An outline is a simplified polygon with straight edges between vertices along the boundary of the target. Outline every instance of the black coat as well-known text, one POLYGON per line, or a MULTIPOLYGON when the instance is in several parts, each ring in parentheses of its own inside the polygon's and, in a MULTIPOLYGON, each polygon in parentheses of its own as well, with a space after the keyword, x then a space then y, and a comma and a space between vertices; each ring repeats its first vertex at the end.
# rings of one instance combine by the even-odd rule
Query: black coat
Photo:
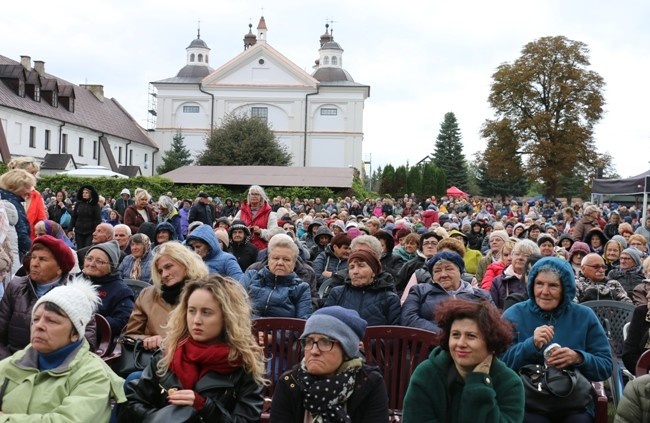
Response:
POLYGON ((102 223, 101 212, 101 208, 98 203, 99 195, 93 187, 88 185, 84 185, 79 190, 77 194, 77 201, 73 210, 70 224, 68 230, 75 230, 75 233, 83 235, 89 235, 93 233, 98 225, 102 223), (91 197, 88 201, 84 201, 82 195, 83 189, 89 189, 91 193, 91 197))
MULTIPOLYGON (((352 423, 375 423, 388 421, 388 396, 381 372, 374 367, 363 365, 362 369, 357 373, 354 391, 348 399, 346 405, 346 409, 352 423)), ((305 411, 303 404, 304 391, 297 377, 298 367, 297 366, 281 376, 276 385, 271 406, 271 423, 304 423, 305 411)))
MULTIPOLYGON (((262 386, 257 384, 251 375, 241 369, 229 375, 219 374, 213 371, 207 372, 196 384, 193 389, 206 399, 205 404, 200 411, 194 410, 195 419, 186 421, 201 421, 218 423, 225 422, 259 422, 263 401, 262 386)), ((119 414, 119 421, 123 423, 141 423, 147 417, 157 412, 168 405, 166 391, 171 388, 177 388, 182 386, 176 375, 169 371, 161 377, 156 373, 157 365, 163 354, 157 353, 143 372, 140 378, 128 384, 125 388, 127 402, 120 407, 119 414)))

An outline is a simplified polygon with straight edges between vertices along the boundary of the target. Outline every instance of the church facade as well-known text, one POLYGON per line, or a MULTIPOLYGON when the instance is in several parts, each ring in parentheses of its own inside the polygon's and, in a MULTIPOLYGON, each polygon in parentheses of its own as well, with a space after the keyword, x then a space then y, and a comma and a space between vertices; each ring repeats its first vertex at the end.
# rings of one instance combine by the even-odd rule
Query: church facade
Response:
POLYGON ((364 102, 369 97, 370 87, 356 82, 343 67, 343 48, 333 39, 328 26, 320 39, 319 58, 311 75, 271 46, 267 39, 268 30, 263 16, 254 35, 251 27, 244 37, 244 51, 215 69, 210 64, 210 49, 199 34, 186 49, 187 64, 174 77, 152 82, 155 105, 150 111, 155 117, 155 131, 148 133, 160 147, 159 156, 168 150, 175 135, 181 132, 185 146, 196 156, 205 148, 205 142, 212 130, 217 129, 222 119, 229 114, 244 114, 257 117, 269 123, 278 140, 292 155, 292 166, 305 167, 361 167, 362 158, 364 102))

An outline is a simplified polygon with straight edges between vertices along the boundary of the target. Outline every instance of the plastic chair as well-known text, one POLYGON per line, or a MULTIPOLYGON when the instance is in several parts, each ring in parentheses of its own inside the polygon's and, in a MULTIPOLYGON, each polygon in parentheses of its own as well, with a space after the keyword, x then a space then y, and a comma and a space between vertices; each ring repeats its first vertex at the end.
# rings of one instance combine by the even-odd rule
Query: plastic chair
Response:
POLYGON ((650 371, 650 350, 646 350, 639 358, 636 365, 635 373, 636 377, 647 375, 650 371))
POLYGON ((133 279, 123 279, 123 280, 132 290, 134 294, 136 300, 142 290, 147 287, 151 286, 153 285, 145 281, 133 279))
POLYGON ((119 357, 121 353, 121 349, 117 347, 116 339, 114 339, 110 325, 105 317, 98 313, 94 313, 94 317, 96 325, 97 347, 96 354, 100 356, 108 365, 119 357))
POLYGON ((404 397, 410 381, 411 376, 416 367, 429 356, 430 351, 439 344, 439 337, 433 332, 415 328, 400 326, 372 326, 367 328, 365 336, 363 340, 365 357, 368 364, 376 365, 382 371, 389 398, 390 422, 396 422, 401 421, 401 417, 404 397))

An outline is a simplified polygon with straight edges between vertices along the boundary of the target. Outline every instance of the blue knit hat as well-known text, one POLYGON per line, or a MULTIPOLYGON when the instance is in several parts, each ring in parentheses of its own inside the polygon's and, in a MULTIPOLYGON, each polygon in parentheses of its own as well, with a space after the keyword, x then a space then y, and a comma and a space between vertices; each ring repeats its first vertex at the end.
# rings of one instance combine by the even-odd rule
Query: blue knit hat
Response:
POLYGON ((452 263, 458 267, 461 274, 463 274, 465 266, 463 258, 455 252, 449 252, 445 251, 436 254, 427 261, 427 267, 430 273, 436 263, 442 260, 447 261, 452 263))
POLYGON ((311 334, 320 334, 331 338, 338 341, 341 345, 343 350, 348 358, 353 358, 359 356, 359 344, 365 333, 367 322, 361 318, 356 310, 348 309, 338 306, 328 306, 320 309, 314 312, 309 318, 306 323, 305 328, 301 336, 303 338, 311 334))

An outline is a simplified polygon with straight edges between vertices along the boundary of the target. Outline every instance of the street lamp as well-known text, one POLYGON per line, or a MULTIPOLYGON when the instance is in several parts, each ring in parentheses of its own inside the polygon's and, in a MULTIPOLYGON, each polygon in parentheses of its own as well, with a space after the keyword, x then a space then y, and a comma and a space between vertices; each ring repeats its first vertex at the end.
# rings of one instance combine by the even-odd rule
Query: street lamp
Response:
POLYGON ((369 155, 370 157, 368 161, 363 161, 364 164, 368 164, 369 165, 368 176, 369 181, 368 184, 368 191, 372 191, 372 155, 370 152, 369 155))

